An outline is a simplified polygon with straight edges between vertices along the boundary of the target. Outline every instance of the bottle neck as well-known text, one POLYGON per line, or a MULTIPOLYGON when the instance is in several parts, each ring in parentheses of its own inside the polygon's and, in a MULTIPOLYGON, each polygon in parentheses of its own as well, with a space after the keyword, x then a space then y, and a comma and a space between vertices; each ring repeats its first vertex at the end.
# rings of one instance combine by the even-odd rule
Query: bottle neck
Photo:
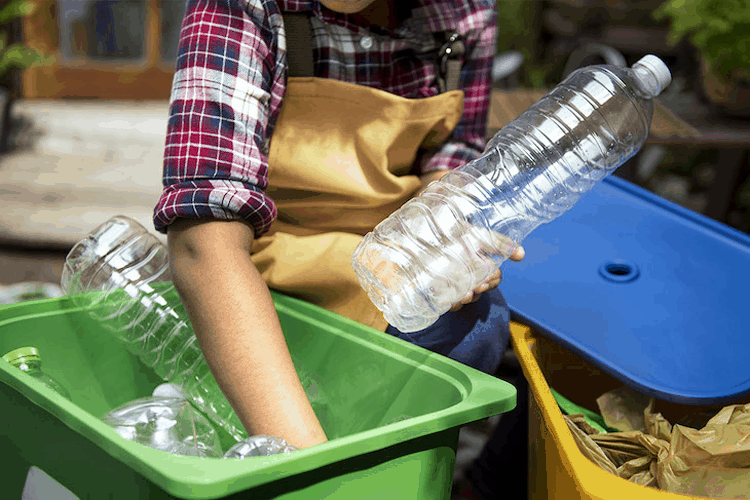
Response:
POLYGON ((41 362, 38 360, 24 360, 13 363, 16 367, 25 372, 37 372, 41 371, 41 362))

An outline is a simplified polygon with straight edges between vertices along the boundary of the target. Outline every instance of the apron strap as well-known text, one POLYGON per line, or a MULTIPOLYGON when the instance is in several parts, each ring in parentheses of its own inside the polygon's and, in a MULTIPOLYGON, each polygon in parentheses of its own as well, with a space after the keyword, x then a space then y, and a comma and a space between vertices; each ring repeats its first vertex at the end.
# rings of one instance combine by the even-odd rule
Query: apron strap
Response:
MULTIPOLYGON (((303 12, 283 12, 287 44, 288 77, 309 77, 314 76, 313 38, 312 33, 311 15, 303 12)), ((440 93, 458 89, 463 56, 466 51, 460 35, 452 30, 438 35, 441 39, 442 44, 437 55, 438 83, 440 93)))
POLYGON ((302 12, 283 12, 283 16, 287 43, 288 77, 309 77, 314 76, 314 64, 312 40, 312 27, 309 14, 302 12))
POLYGON ((444 32, 443 36, 445 41, 438 52, 438 62, 437 60, 439 79, 438 77, 439 89, 441 93, 453 90, 457 90, 459 86, 459 81, 462 63, 462 58, 465 53, 465 47, 460 35, 454 31, 444 32))

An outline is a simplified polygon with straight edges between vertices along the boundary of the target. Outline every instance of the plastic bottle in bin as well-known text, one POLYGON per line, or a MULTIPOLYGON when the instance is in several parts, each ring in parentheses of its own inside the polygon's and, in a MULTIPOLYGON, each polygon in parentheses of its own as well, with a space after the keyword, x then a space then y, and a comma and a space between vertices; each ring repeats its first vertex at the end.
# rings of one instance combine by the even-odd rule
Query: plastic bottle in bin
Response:
POLYGON ((228 459, 244 459, 249 457, 262 456, 266 456, 278 454, 289 454, 293 451, 297 451, 297 448, 287 443, 284 439, 273 436, 263 435, 255 435, 237 443, 224 454, 223 458, 228 459))
POLYGON ((212 421, 223 428, 238 441, 248 437, 244 427, 219 388, 205 361, 181 301, 172 284, 168 263, 168 253, 164 245, 137 222, 125 216, 116 216, 102 224, 74 246, 67 256, 62 275, 62 287, 77 305, 84 307, 93 318, 108 329, 159 376, 182 387, 187 396, 212 421))
POLYGON ((43 371, 42 366, 42 360, 38 350, 34 347, 22 347, 9 352, 4 355, 3 359, 20 370, 38 380, 65 398, 70 399, 70 395, 65 387, 55 379, 43 371))
POLYGON ((188 401, 182 398, 154 396, 131 401, 107 413, 101 418, 125 439, 159 450, 178 455, 218 458, 222 456, 222 449, 215 431, 206 417, 196 411, 188 401))
POLYGON ((403 332, 411 332, 426 328, 469 292, 478 286, 502 264, 529 233, 539 225, 551 221, 566 211, 595 184, 630 158, 641 148, 648 135, 653 113, 653 99, 672 82, 669 69, 658 57, 648 54, 630 68, 600 65, 580 68, 492 138, 481 156, 432 183, 417 197, 407 202, 364 237, 353 254, 352 265, 362 285, 388 322, 403 332))

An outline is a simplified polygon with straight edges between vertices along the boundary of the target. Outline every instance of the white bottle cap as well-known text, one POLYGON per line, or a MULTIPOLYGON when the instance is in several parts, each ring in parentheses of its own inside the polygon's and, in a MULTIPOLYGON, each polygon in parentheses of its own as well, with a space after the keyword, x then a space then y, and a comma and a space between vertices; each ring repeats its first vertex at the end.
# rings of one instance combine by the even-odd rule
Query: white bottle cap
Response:
POLYGON ((659 92, 663 91, 670 84, 672 79, 670 70, 664 62, 657 56, 650 54, 645 56, 635 63, 634 66, 639 65, 643 66, 655 75, 660 87, 659 92))
POLYGON ((151 396, 158 397, 170 397, 175 398, 188 399, 185 393, 181 387, 175 384, 171 383, 165 383, 156 387, 153 392, 151 396))

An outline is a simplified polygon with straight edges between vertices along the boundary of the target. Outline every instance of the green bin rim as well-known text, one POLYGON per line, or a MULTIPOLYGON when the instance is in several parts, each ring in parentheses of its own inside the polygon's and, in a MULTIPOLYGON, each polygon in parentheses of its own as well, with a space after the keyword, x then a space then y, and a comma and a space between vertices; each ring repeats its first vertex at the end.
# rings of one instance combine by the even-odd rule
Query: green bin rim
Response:
MULTIPOLYGON (((165 461, 165 453, 124 439, 113 429, 98 418, 7 363, 0 363, 0 381, 23 394, 32 402, 76 432, 171 494, 185 498, 215 498, 232 494, 263 484, 402 443, 509 411, 516 406, 516 390, 511 384, 465 365, 301 300, 272 290, 271 294, 278 312, 297 317, 374 348, 383 350, 407 363, 414 364, 406 355, 416 350, 427 354, 420 363, 421 368, 451 383, 461 394, 463 400, 448 408, 337 439, 287 455, 275 455, 242 460, 202 458, 172 455, 165 461)), ((0 335, 4 325, 37 317, 82 311, 69 297, 35 300, 0 306, 0 335)))

